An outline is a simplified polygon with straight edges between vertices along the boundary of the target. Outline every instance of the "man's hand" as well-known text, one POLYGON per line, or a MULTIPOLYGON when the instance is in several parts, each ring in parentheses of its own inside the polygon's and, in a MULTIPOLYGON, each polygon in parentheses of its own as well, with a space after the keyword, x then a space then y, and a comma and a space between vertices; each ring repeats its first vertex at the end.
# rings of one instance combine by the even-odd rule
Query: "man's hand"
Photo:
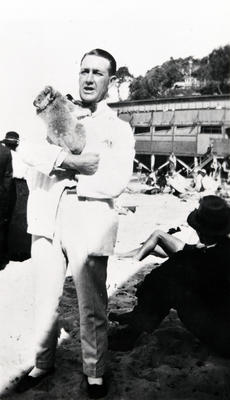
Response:
POLYGON ((68 153, 66 157, 61 166, 62 168, 66 169, 70 169, 75 171, 80 174, 87 175, 92 175, 97 171, 99 162, 99 155, 96 153, 88 153, 77 155, 73 155, 75 154, 68 153))

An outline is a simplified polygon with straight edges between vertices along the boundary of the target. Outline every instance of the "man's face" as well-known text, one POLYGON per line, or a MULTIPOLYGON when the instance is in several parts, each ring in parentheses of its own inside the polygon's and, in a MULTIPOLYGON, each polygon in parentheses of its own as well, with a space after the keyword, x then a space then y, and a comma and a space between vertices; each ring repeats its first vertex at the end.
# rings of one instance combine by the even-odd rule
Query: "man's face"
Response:
POLYGON ((102 57, 94 55, 88 55, 82 60, 81 67, 79 77, 79 93, 82 100, 87 103, 98 103, 106 97, 110 83, 113 79, 115 78, 109 75, 109 70, 110 64, 108 60, 102 57))

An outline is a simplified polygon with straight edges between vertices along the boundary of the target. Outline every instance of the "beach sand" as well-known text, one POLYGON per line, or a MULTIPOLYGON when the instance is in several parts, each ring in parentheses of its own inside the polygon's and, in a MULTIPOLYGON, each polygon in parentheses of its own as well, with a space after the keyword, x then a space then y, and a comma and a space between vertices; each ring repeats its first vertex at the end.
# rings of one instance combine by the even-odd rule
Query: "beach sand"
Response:
MULTIPOLYGON (((110 387, 107 399, 116 400, 230 400, 230 360, 219 357, 199 342, 181 323, 175 311, 171 310, 169 315, 154 333, 142 335, 133 350, 128 352, 108 352, 108 371, 110 387)), ((77 299, 71 275, 67 273, 63 296, 60 306, 60 324, 62 328, 57 353, 55 374, 35 388, 18 396, 13 391, 13 386, 22 372, 33 365, 33 346, 34 296, 31 259, 23 262, 11 262, 0 274, 0 384, 1 398, 12 400, 18 399, 33 400, 83 400, 88 398, 81 387, 82 376, 77 299)), ((119 200, 120 206, 136 206, 136 213, 129 212, 125 215, 120 215, 120 224, 116 248, 116 252, 128 251, 139 246, 150 234, 155 229, 167 230, 179 226, 182 231, 175 234, 187 243, 195 243, 197 239, 195 232, 187 225, 186 218, 188 214, 198 203, 197 198, 182 200, 170 194, 147 195, 136 193, 132 194, 124 193, 119 200)), ((135 262, 129 259, 118 259, 115 254, 109 261, 107 286, 109 295, 109 311, 130 310, 135 303, 135 285, 155 266, 163 260, 150 255, 143 262, 135 262)))

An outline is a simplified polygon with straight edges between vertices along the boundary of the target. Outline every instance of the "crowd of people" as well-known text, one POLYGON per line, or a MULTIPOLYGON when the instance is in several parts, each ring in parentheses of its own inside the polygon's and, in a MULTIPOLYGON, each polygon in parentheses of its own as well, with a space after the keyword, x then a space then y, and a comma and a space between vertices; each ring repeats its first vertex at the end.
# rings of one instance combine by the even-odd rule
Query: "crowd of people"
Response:
MULTIPOLYGON (((176 155, 173 152, 169 154, 166 163, 156 169, 152 168, 146 172, 141 173, 140 168, 137 167, 138 182, 149 186, 145 188, 145 194, 151 194, 162 193, 165 189, 170 190, 173 194, 178 195, 184 194, 188 191, 202 192, 209 191, 213 193, 226 187, 225 186, 230 184, 230 155, 228 155, 223 159, 222 164, 218 159, 217 155, 214 151, 212 154, 212 159, 204 169, 198 161, 198 157, 194 157, 194 164, 190 167, 186 165, 178 170, 178 163, 176 155), (183 173, 187 175, 190 179, 189 185, 185 178, 183 183, 183 173)), ((140 161, 138 165, 142 165, 140 161)))
MULTIPOLYGON (((136 293, 138 301, 136 307, 130 313, 110 314, 109 319, 120 324, 108 338, 106 274, 108 258, 114 251, 118 227, 118 217, 113 202, 125 189, 132 175, 134 155, 134 139, 132 130, 129 124, 119 119, 106 103, 108 89, 114 80, 116 72, 116 61, 110 53, 101 49, 95 49, 82 56, 79 78, 79 94, 83 109, 88 108, 91 113, 82 115, 81 121, 84 125, 87 135, 86 145, 81 154, 73 154, 60 147, 45 141, 36 146, 36 152, 28 139, 19 145, 19 134, 9 131, 0 147, 0 187, 1 191, 0 238, 1 268, 10 260, 6 240, 16 198, 13 178, 17 162, 21 163, 21 175, 17 179, 27 178, 29 189, 27 212, 28 233, 31 238, 31 253, 35 285, 35 363, 16 385, 16 392, 21 393, 32 388, 55 372, 55 355, 59 333, 58 318, 58 308, 63 289, 67 266, 70 267, 77 293, 80 319, 80 333, 83 369, 83 385, 90 398, 102 398, 109 392, 109 386, 106 378, 107 350, 131 350, 143 331, 153 332, 172 307, 176 309, 185 326, 196 336, 224 356, 230 356, 229 336, 230 332, 229 258, 230 209, 224 200, 216 196, 207 196, 202 199, 198 208, 188 215, 188 224, 196 230, 200 242, 194 245, 188 245, 170 234, 155 230, 142 246, 131 254, 137 261, 141 260, 151 253, 170 258, 146 277, 136 293)), ((177 159, 172 153, 169 158, 169 176, 176 173, 177 159)), ((153 168, 148 178, 152 185, 158 184, 153 168)), ((214 178, 219 165, 213 158, 212 171, 214 178)), ((228 157, 222 166, 227 174, 230 161, 228 157)), ((141 174, 141 164, 137 172, 141 174)))

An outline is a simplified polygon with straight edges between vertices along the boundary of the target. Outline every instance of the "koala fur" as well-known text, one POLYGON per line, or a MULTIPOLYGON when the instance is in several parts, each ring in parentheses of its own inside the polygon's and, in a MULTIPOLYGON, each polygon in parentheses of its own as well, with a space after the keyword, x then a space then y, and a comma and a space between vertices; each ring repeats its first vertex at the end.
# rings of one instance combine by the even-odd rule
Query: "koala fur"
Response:
POLYGON ((42 91, 41 91, 34 101, 33 104, 36 108, 37 113, 44 121, 47 126, 47 138, 48 142, 62 147, 66 150, 68 150, 75 154, 80 154, 82 151, 86 143, 86 135, 84 127, 78 120, 89 114, 89 110, 81 107, 80 101, 74 103, 69 100, 59 92, 55 90, 50 86, 48 86, 42 91))

